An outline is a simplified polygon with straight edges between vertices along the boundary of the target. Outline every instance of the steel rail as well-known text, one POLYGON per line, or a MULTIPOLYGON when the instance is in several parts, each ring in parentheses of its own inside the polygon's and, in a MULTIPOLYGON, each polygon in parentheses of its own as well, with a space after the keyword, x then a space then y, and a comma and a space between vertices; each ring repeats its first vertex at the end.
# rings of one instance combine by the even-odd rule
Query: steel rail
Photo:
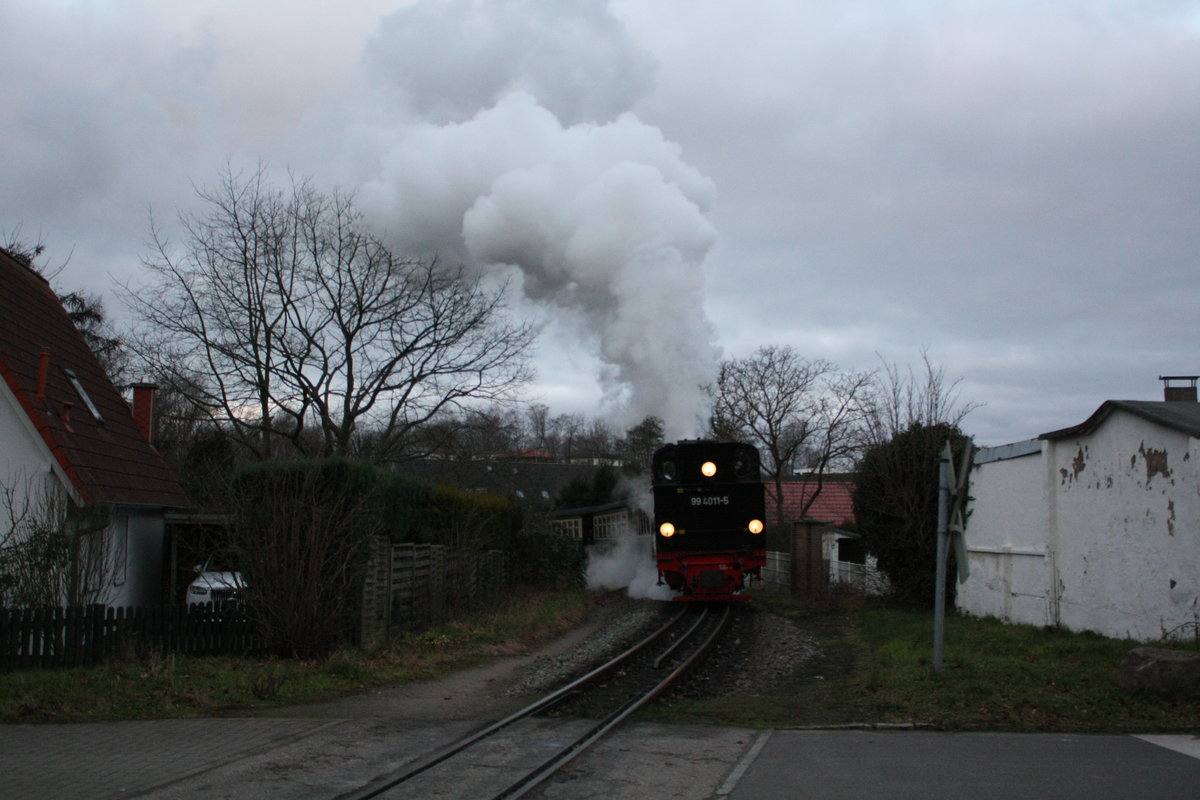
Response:
POLYGON ((689 639, 699 628, 709 613, 709 608, 704 608, 692 627, 687 631, 659 656, 653 663, 654 669, 659 669, 664 661, 689 639))
POLYGON ((687 672, 695 662, 704 656, 728 626, 731 615, 731 606, 726 605, 723 615, 711 633, 692 654, 647 692, 631 700, 558 753, 530 772, 519 781, 491 798, 491 800, 516 800, 540 784, 604 736, 631 715, 655 699, 669 686, 687 672))
POLYGON ((406 765, 391 773, 378 777, 360 788, 337 796, 334 800, 368 800, 376 797, 419 774, 437 765, 513 723, 553 706, 581 687, 595 680, 626 661, 662 636, 678 622, 687 612, 688 608, 683 608, 674 617, 652 633, 617 656, 575 680, 502 719, 458 739, 413 765, 406 765))

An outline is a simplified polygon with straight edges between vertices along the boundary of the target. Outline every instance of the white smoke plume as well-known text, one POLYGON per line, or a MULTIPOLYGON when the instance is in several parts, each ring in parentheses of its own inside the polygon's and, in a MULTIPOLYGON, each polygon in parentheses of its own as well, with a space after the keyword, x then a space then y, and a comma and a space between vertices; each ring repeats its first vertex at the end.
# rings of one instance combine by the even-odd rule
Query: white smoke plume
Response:
POLYGON ((570 320, 565 328, 587 331, 594 341, 581 343, 599 358, 606 405, 616 424, 626 428, 650 413, 664 419, 668 439, 695 434, 708 412, 703 387, 711 382, 718 358, 713 327, 705 315, 702 264, 716 237, 706 215, 716 195, 712 182, 683 160, 680 148, 628 110, 653 82, 653 62, 627 35, 605 2, 558 3, 547 0, 522 4, 522 15, 512 14, 508 3, 455 0, 441 3, 419 3, 392 14, 369 49, 374 121, 360 124, 347 135, 379 155, 359 197, 371 218, 406 248, 496 268, 518 268, 524 295, 570 320))
POLYGON ((630 531, 611 540, 593 545, 589 548, 585 573, 587 588, 613 590, 624 589, 630 597, 642 599, 670 600, 674 594, 666 584, 658 585, 658 575, 653 552, 652 537, 636 535, 630 531))
MULTIPOLYGON (((585 576, 587 588, 612 590, 625 589, 630 597, 641 599, 670 600, 675 593, 665 584, 659 584, 652 536, 639 536, 635 530, 626 530, 612 540, 599 542, 588 548, 585 576)), ((636 478, 622 477, 617 493, 631 498, 631 503, 653 519, 653 501, 648 474, 636 478)))

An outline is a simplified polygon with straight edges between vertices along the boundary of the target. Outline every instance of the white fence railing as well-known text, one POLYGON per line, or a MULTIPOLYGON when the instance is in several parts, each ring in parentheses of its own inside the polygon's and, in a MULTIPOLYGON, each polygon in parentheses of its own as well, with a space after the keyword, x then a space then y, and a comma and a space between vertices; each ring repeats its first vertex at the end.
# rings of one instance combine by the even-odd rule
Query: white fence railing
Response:
MULTIPOLYGON (((871 565, 867 565, 840 561, 829 561, 830 583, 848 586, 869 595, 883 594, 887 589, 887 578, 871 565)), ((789 589, 791 585, 791 553, 776 551, 766 551, 766 563, 762 570, 762 581, 769 585, 789 589)))
POLYGON ((762 576, 763 582, 769 585, 784 588, 790 588, 791 574, 791 553, 776 551, 766 551, 766 563, 762 570, 762 576))

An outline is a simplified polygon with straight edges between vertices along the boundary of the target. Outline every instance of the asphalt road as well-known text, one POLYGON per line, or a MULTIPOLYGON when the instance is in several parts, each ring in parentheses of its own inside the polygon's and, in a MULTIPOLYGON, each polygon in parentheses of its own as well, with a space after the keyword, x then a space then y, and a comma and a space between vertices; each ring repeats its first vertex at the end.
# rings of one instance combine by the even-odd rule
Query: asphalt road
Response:
MULTIPOLYGON (((728 800, 865 798, 869 797, 974 800, 1053 797, 1065 800, 1151 797, 1162 800, 1200 798, 1200 736, 1149 737, 1053 734, 943 733, 923 731, 755 731, 733 728, 636 724, 621 729, 571 765, 535 795, 550 800, 710 798, 728 800)), ((55 725, 0 725, 0 796, 6 800, 68 798, 331 798, 464 732, 474 724, 460 719, 441 723, 375 719, 235 718, 55 725)), ((421 797, 444 794, 424 786, 421 797)))
POLYGON ((808 798, 826 800, 875 797, 932 800, 1009 800, 1015 798, 1055 798, 1059 800, 1108 800, 1200 798, 1200 737, 1143 737, 1095 735, 974 733, 955 734, 914 731, 781 731, 762 736, 756 743, 760 751, 741 762, 744 767, 717 795, 730 800, 754 800, 762 798, 808 798))

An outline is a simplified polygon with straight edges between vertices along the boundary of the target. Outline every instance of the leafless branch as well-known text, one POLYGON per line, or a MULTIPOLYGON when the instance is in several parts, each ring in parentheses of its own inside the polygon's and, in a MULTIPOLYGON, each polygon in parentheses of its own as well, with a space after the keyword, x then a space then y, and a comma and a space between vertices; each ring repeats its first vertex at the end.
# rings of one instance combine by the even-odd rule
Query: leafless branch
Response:
POLYGON ((216 188, 196 190, 204 210, 181 219, 186 241, 179 253, 151 223, 152 254, 143 262, 150 279, 144 288, 125 287, 125 298, 140 321, 132 346, 154 371, 212 417, 221 420, 255 458, 270 458, 277 442, 286 442, 292 451, 322 456, 353 453, 379 462, 397 455, 414 429, 467 401, 504 399, 529 380, 526 353, 535 333, 531 326, 506 321, 503 306, 505 287, 488 288, 459 269, 449 269, 436 262, 399 258, 364 228, 350 195, 320 192, 296 178, 285 191, 271 187, 261 166, 247 177, 226 168, 216 188))

